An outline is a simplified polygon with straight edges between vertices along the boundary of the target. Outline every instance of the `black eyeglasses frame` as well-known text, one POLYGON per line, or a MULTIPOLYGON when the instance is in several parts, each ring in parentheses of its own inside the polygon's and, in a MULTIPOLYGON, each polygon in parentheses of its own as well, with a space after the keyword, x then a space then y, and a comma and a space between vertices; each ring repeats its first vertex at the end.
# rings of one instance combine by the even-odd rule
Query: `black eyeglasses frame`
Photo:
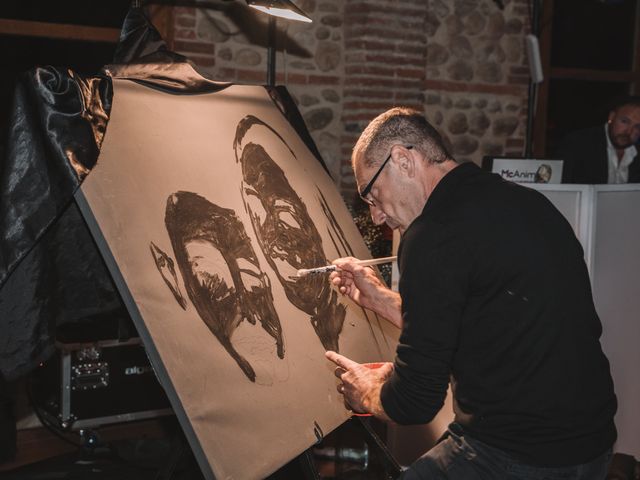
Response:
MULTIPOLYGON (((369 194, 375 182, 379 176, 386 165, 392 157, 391 151, 389 154, 376 172, 371 179, 364 188, 359 194, 360 198, 367 204, 371 206, 375 206, 375 202, 367 197, 369 194)), ((413 149, 413 145, 403 145, 403 147, 409 150, 413 149)))

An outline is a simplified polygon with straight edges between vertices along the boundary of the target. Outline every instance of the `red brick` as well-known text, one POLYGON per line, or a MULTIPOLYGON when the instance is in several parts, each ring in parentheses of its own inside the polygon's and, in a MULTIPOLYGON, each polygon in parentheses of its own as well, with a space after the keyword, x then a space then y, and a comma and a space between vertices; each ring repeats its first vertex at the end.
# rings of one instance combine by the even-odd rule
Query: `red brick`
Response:
POLYGON ((230 76, 235 77, 236 73, 236 69, 234 68, 227 67, 223 67, 218 69, 218 73, 223 74, 227 76, 230 76))
POLYGON ((396 77, 390 78, 372 77, 368 76, 362 77, 351 76, 348 81, 350 85, 375 86, 379 86, 395 88, 408 88, 421 89, 423 83, 420 79, 414 80, 408 80, 400 79, 396 77))
POLYGON ((174 39, 185 40, 195 40, 196 38, 196 34, 194 30, 190 29, 186 29, 182 28, 183 29, 176 29, 174 33, 174 39))
POLYGON ((405 44, 401 47, 400 51, 404 54, 408 54, 421 55, 423 58, 426 54, 426 45, 422 46, 423 45, 414 46, 405 44))
POLYGON ((379 98, 392 98, 393 94, 388 90, 362 90, 345 90, 343 94, 345 98, 350 97, 356 97, 379 98))
POLYGON ((351 27, 362 26, 383 25, 388 28, 392 28, 398 31, 405 29, 412 30, 416 32, 423 32, 423 21, 424 13, 416 17, 419 20, 410 21, 410 17, 397 17, 381 16, 359 15, 353 15, 346 18, 347 22, 347 28, 351 27))
POLYGON ((423 91, 405 92, 399 91, 394 93, 394 98, 397 100, 414 100, 421 104, 424 102, 424 96, 422 92, 423 91))
POLYGON ((196 25, 196 21, 194 16, 184 16, 184 15, 176 18, 176 25, 180 27, 195 27, 196 25))
MULTIPOLYGON (((426 12, 426 7, 419 9, 410 9, 403 6, 399 8, 393 8, 390 4, 382 5, 377 5, 369 3, 350 3, 345 6, 345 17, 349 18, 351 15, 358 14, 364 14, 373 13, 380 14, 377 18, 388 18, 395 15, 405 18, 413 17, 416 18, 423 18, 426 12)), ((420 1, 415 4, 421 5, 420 1)), ((421 4, 425 5, 426 1, 421 4)))
POLYGON ((426 34, 422 32, 420 33, 415 33, 405 30, 397 30, 386 28, 376 28, 368 26, 363 27, 355 27, 346 31, 345 32, 345 37, 348 38, 370 36, 376 38, 387 38, 395 40, 400 40, 411 41, 422 44, 426 44, 426 34))
POLYGON ((237 79, 246 82, 257 84, 266 84, 266 72, 264 71, 247 70, 243 69, 237 69, 237 79))
POLYGON ((195 16, 195 8, 193 7, 175 7, 174 10, 174 14, 177 16, 184 15, 188 15, 195 16))
POLYGON ((367 13, 371 11, 371 5, 364 2, 355 2, 351 2, 346 4, 344 10, 345 17, 355 14, 360 13, 367 13))
POLYGON ((412 78, 424 79, 425 77, 425 70, 423 69, 406 69, 398 68, 397 70, 397 74, 399 77, 412 78))
POLYGON ((310 75, 308 77, 308 81, 310 84, 323 85, 340 85, 340 78, 336 76, 311 75, 310 75))
POLYGON ((528 76, 514 76, 510 75, 508 78, 508 83, 514 85, 528 85, 529 81, 530 80, 528 76))
POLYGON ((359 101, 355 102, 345 102, 342 107, 346 110, 374 110, 379 111, 384 110, 390 108, 390 104, 387 102, 374 102, 359 101))
POLYGON ((423 83, 426 90, 439 90, 457 92, 466 92, 483 93, 511 95, 521 97, 526 94, 526 90, 525 86, 507 84, 509 85, 496 85, 478 84, 462 82, 456 82, 441 80, 427 80, 423 83))
POLYGON ((370 121, 377 116, 377 113, 353 113, 349 114, 344 114, 342 118, 344 122, 345 121, 363 121, 368 122, 370 121))
MULTIPOLYGON (((396 47, 392 43, 388 42, 379 42, 372 40, 368 40, 359 39, 355 40, 345 40, 345 48, 349 50, 367 50, 384 51, 386 50, 391 51, 395 51, 396 47)), ((345 37, 348 38, 346 34, 345 37)))
POLYGON ((199 66, 208 67, 215 66, 215 57, 202 57, 191 55, 189 59, 199 66))
POLYGON ((185 41, 176 40, 174 43, 174 49, 180 52, 188 52, 210 54, 214 55, 215 51, 215 47, 213 43, 212 43, 185 41))
POLYGON ((300 74, 294 74, 291 73, 287 74, 287 80, 286 78, 287 83, 302 84, 307 84, 308 82, 308 78, 306 75, 300 74))
POLYGON ((232 82, 236 80, 236 73, 237 75, 236 69, 230 68, 220 68, 219 70, 218 68, 216 75, 216 79, 219 81, 230 81, 232 82))
POLYGON ((354 74, 365 74, 387 76, 391 77, 395 75, 396 69, 392 68, 387 68, 376 66, 369 66, 365 65, 354 65, 345 67, 345 72, 347 75, 354 74))
POLYGON ((412 58, 408 56, 399 55, 397 56, 381 55, 367 54, 364 59, 369 62, 376 62, 388 64, 399 65, 404 65, 423 66, 423 59, 417 58, 412 58))

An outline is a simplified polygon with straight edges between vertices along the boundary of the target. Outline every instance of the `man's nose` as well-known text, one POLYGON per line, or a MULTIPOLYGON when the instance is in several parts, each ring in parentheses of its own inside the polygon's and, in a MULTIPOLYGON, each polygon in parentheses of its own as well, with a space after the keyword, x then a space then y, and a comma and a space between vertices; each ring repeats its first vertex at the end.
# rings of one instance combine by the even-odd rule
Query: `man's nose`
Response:
POLYGON ((370 205, 369 207, 372 220, 375 225, 380 225, 384 223, 386 218, 386 217, 383 211, 376 205, 370 205))

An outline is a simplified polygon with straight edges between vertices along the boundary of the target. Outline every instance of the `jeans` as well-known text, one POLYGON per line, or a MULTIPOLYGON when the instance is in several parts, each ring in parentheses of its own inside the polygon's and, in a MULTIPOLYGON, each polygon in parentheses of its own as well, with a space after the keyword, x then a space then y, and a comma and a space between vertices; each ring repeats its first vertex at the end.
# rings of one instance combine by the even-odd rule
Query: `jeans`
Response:
POLYGON ((440 442, 415 462, 397 480, 423 480, 427 479, 474 480, 599 480, 605 479, 611 458, 611 450, 588 463, 566 467, 538 467, 521 463, 502 450, 492 447, 463 434, 461 427, 457 423, 452 423, 440 442))

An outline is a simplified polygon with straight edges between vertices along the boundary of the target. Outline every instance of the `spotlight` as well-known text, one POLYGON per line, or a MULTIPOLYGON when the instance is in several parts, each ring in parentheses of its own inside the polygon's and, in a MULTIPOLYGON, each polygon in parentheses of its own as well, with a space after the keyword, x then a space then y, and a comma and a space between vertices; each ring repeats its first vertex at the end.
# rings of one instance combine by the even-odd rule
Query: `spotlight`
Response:
POLYGON ((289 0, 246 0, 246 3, 251 7, 273 16, 309 23, 313 22, 306 14, 289 0))

